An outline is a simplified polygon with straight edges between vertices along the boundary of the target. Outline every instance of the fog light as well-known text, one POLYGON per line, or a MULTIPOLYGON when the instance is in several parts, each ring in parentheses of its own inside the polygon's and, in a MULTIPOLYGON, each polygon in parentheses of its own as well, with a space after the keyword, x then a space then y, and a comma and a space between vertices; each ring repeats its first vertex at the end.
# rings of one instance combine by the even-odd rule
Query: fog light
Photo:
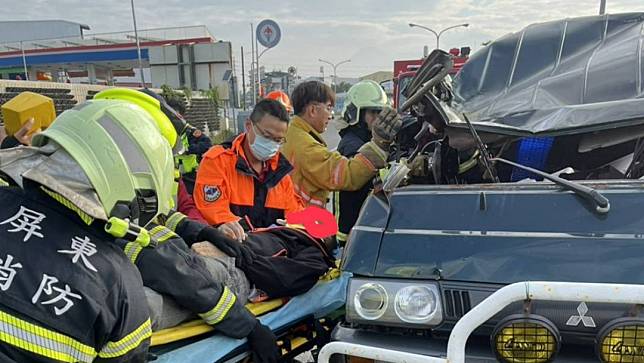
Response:
POLYGON ((598 353, 601 361, 606 362, 644 363, 644 320, 640 320, 632 318, 624 318, 622 319, 617 319, 607 324, 598 335, 598 353))
POLYGON ((388 296, 386 290, 382 285, 374 283, 366 283, 357 290, 354 297, 354 303, 356 311, 361 317, 367 320, 375 320, 381 317, 385 312, 388 305, 388 296))
POLYGON ((500 322, 495 329, 492 337, 492 345, 498 359, 504 362, 513 363, 543 363, 551 361, 555 356, 559 349, 560 340, 558 331, 554 324, 542 317, 534 315, 514 315, 500 322))

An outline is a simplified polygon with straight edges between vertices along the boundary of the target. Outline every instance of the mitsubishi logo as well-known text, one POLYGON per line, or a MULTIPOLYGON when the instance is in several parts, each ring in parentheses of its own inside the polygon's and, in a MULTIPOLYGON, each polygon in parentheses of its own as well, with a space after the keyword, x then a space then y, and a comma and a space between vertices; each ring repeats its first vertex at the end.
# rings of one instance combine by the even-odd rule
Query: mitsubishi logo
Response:
POLYGON ((589 310, 585 302, 581 302, 577 308, 578 315, 572 315, 568 320, 566 325, 569 326, 577 327, 581 321, 583 323, 584 327, 593 328, 597 327, 593 318, 589 316, 586 316, 589 310))

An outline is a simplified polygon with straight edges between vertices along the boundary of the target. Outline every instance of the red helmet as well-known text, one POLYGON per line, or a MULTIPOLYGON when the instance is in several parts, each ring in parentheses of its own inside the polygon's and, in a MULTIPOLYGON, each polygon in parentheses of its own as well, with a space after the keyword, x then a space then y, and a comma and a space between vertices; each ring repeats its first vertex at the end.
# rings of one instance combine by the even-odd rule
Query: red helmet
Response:
POLYGON ((265 98, 275 100, 280 102, 286 108, 289 113, 293 113, 293 110, 289 96, 283 91, 279 90, 275 90, 277 91, 272 91, 267 94, 265 98))

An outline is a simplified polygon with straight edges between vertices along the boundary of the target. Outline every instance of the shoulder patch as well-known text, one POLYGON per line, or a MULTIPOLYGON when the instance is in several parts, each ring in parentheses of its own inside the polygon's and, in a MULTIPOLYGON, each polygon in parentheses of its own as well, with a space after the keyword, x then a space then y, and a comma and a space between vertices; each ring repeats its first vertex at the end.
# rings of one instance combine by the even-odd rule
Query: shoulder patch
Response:
POLYGON ((210 185, 204 185, 203 189, 204 197, 203 197, 205 202, 210 202, 208 203, 214 202, 220 198, 222 193, 218 186, 210 185))

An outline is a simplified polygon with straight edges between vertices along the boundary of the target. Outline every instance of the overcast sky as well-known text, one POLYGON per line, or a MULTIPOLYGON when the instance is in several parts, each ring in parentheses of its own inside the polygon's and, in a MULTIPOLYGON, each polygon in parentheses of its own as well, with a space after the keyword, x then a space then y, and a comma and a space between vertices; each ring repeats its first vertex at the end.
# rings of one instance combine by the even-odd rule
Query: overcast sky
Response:
MULTIPOLYGON (((475 50, 480 48, 481 43, 520 29, 528 24, 562 18, 597 14, 600 0, 319 0, 135 0, 139 29, 190 25, 206 25, 215 38, 232 42, 237 69, 240 70, 240 46, 244 46, 247 65, 250 53, 250 24, 269 18, 278 22, 282 30, 282 39, 279 45, 265 53, 260 62, 269 70, 278 69, 285 70, 293 64, 302 76, 319 75, 319 57, 335 62, 350 58, 352 62, 338 67, 338 77, 356 77, 380 70, 393 70, 393 59, 408 59, 421 57, 423 45, 435 45, 435 38, 430 32, 407 26, 410 21, 438 30, 455 24, 470 23, 469 28, 460 28, 448 31, 441 38, 441 49, 470 45, 475 50)), ((132 29, 132 20, 129 0, 28 0, 14 1, 4 0, 0 20, 62 19, 88 24, 94 33, 127 30, 132 29)), ((607 0, 607 13, 644 11, 644 0, 607 0)), ((325 73, 332 73, 327 65, 325 73)))

